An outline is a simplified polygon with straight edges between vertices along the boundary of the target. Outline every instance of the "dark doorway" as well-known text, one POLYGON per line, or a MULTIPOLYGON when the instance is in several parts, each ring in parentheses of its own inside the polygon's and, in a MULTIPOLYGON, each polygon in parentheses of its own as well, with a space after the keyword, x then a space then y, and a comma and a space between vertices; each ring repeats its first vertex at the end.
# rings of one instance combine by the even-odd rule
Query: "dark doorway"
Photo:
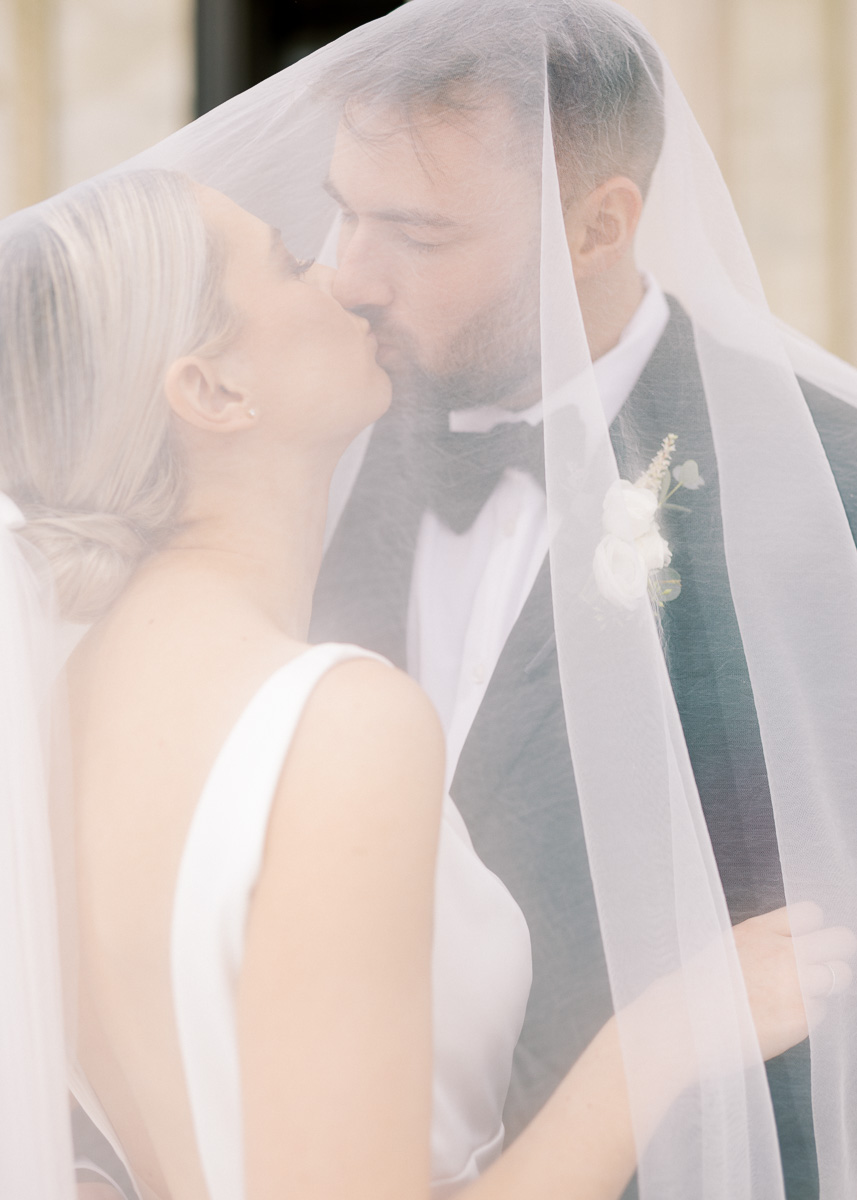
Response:
POLYGON ((196 0, 197 95, 196 107, 198 116, 359 25, 383 16, 399 6, 400 0, 196 0))

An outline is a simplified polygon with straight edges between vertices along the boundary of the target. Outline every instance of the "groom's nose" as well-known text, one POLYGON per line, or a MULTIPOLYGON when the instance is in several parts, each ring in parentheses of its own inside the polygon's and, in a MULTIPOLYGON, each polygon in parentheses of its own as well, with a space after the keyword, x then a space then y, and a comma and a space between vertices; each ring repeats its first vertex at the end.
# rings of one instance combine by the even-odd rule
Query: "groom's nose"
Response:
POLYGON ((362 235, 359 229, 349 236, 340 238, 337 270, 333 285, 333 295, 345 308, 386 307, 392 303, 395 294, 391 272, 378 246, 362 235))

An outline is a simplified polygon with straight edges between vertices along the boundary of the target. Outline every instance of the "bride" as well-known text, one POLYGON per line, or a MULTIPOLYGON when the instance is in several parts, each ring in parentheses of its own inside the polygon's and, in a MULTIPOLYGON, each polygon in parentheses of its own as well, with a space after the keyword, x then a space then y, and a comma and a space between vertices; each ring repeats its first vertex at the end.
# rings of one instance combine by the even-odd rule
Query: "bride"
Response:
MULTIPOLYGON (((2 476, 10 528, 50 565, 64 618, 91 625, 68 662, 78 906, 77 1098, 115 1139, 144 1200, 263 1200, 276 1197, 409 1200, 458 1191, 477 1200, 619 1197, 634 1169, 636 1150, 699 1069, 671 1013, 679 981, 667 975, 625 1009, 625 1029, 642 1029, 648 1090, 646 1127, 632 1129, 616 1021, 607 1022, 530 1128, 503 1154, 502 1108, 531 975, 526 925, 510 894, 481 864, 443 790, 443 737, 429 701, 407 677, 365 650, 305 643, 332 472, 345 446, 388 406, 391 391, 367 323, 331 298, 329 270, 295 260, 276 231, 217 192, 170 171, 136 171, 87 184, 28 216, 2 248, 2 476)), ((807 1036, 791 930, 809 964, 849 957, 850 934, 827 929, 808 911, 774 912, 742 923, 735 934, 762 1053, 773 1057, 807 1036)), ((828 968, 805 966, 804 983, 823 992, 828 968)))

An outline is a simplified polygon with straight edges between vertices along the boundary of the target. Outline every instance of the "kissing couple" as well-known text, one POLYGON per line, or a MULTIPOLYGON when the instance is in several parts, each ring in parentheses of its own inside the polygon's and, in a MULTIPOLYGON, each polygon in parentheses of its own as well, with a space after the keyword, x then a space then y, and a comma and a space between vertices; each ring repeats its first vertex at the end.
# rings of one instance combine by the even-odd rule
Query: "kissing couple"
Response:
POLYGON ((3 789, 9 824, 0 919, 11 965, 1 1176, 4 1196, 50 1198, 77 1194, 158 1200, 485 1198, 799 1200, 850 1193, 853 1165, 855 849, 851 799, 857 648, 857 422, 854 373, 771 319, 721 178, 658 50, 635 20, 605 0, 416 0, 225 104, 139 159, 2 224, 0 411, 3 789))

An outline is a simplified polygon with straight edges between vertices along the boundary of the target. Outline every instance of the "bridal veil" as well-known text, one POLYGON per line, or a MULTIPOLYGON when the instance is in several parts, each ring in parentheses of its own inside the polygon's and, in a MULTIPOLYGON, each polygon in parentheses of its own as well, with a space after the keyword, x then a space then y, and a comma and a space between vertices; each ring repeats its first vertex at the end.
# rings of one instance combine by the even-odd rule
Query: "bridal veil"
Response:
MULTIPOLYGON (((223 105, 112 174, 173 172, 219 190, 278 229, 292 253, 338 266, 348 253, 380 289, 362 304, 384 338, 410 352, 390 359, 395 393, 391 412, 347 451, 332 493, 329 546, 337 567, 322 570, 316 616, 319 637, 361 641, 406 664, 408 570, 421 514, 462 468, 448 442, 449 415, 492 406, 543 423, 550 625, 521 654, 514 688, 485 693, 495 733, 462 750, 449 786, 474 787, 489 810, 496 765, 513 741, 525 691, 535 733, 503 770, 518 773, 524 808, 484 812, 488 866, 511 862, 510 890, 537 876, 545 890, 521 901, 549 982, 560 908, 539 912, 539 894, 570 896, 563 920, 593 931, 600 970, 573 972, 573 1020, 591 1036, 612 1008, 618 1011, 632 1108, 641 1135, 638 1186, 642 1200, 781 1200, 785 1196, 774 1108, 734 950, 721 937, 733 921, 790 902, 813 901, 829 924, 857 927, 857 556, 847 506, 857 498, 857 439, 852 435, 857 373, 772 317, 749 250, 717 165, 666 63, 642 26, 609 0, 414 0, 223 105), (645 201, 636 242, 637 265, 667 294, 672 322, 619 416, 609 421, 589 341, 613 301, 586 278, 577 287, 567 246, 568 215, 607 180, 628 178, 645 201), (661 974, 685 971, 684 1001, 669 1016, 680 1052, 696 1060, 696 1080, 644 1144, 648 1080, 637 1064, 642 1033, 624 1025, 621 1008, 661 974), (450 200, 446 211, 406 212, 406 179, 388 201, 375 184, 395 144, 450 200), (566 798, 539 835, 541 772, 551 754, 570 756, 574 774, 549 781, 566 798), (572 841, 585 837, 586 885, 560 877, 573 859, 549 846, 572 841), (537 707, 551 687, 561 693, 561 747, 537 707), (444 285, 444 258, 468 252, 473 265, 444 285), (444 128, 472 148, 441 162, 444 128), (395 312, 384 287, 412 300, 395 312), (539 730, 553 743, 534 751, 539 730)), ((0 931, 4 972, 1 1191, 22 1198, 70 1195, 58 967, 47 836, 46 717, 59 623, 42 602, 44 541, 27 523, 46 519, 44 498, 23 486, 16 453, 0 450, 0 487, 12 502, 0 535, 3 856, 0 931)), ((857 1009, 850 995, 806 999, 816 1019, 810 1037, 812 1118, 822 1198, 838 1200, 857 1186, 857 1009)), ((63 220, 61 196, 0 226, 3 263, 27 254, 34 226, 63 220)), ((67 454, 74 453, 76 423, 88 420, 86 379, 55 379, 67 402, 67 454)), ((0 334, 0 409, 13 406, 15 346, 0 334)), ((503 473, 500 440, 472 452, 472 477, 503 473)), ((535 1052, 519 1065, 533 1095, 556 1068, 535 1052)), ((50 295, 44 294, 28 315, 50 354, 50 295)), ((150 543, 110 528, 129 571, 150 543)), ((157 296, 127 307, 131 322, 157 322, 157 296)), ((20 297, 4 287, 3 330, 20 317, 20 297)), ((79 295, 79 306, 127 302, 119 279, 113 298, 79 295)), ((124 346, 146 347, 145 329, 126 328, 124 346)), ((538 998, 530 1015, 532 1045, 540 1042, 538 998)), ((3 440, 20 436, 20 424, 3 415, 3 440)))

